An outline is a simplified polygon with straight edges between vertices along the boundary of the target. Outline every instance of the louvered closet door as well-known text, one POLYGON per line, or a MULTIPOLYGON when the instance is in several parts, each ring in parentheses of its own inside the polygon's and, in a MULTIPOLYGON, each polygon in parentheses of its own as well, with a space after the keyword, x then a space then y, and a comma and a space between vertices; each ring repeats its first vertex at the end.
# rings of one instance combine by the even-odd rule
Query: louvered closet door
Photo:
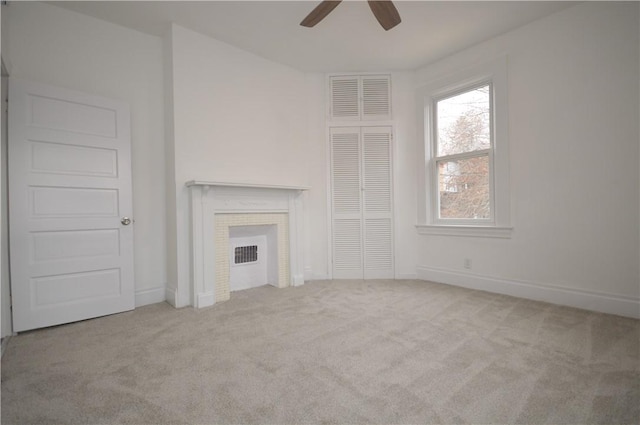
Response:
POLYGON ((355 75, 351 76, 330 76, 330 120, 335 121, 378 121, 391 119, 391 80, 389 75, 374 75, 360 76, 355 75))
POLYGON ((360 79, 356 76, 335 76, 330 78, 330 94, 331 98, 330 109, 330 115, 332 120, 360 120, 360 79))
POLYGON ((330 132, 331 144, 332 207, 333 233, 333 277, 337 279, 361 279, 363 275, 362 213, 361 178, 360 166, 361 162, 360 130, 357 126, 348 128, 332 128, 330 132))
POLYGON ((386 75, 361 76, 362 110, 362 120, 370 121, 377 120, 391 120, 391 90, 390 77, 386 75))
POLYGON ((361 133, 363 158, 363 223, 364 245, 364 279, 381 278, 393 278, 393 237, 392 204, 391 142, 391 129, 387 127, 363 127, 361 133))
POLYGON ((333 244, 333 278, 356 279, 393 278, 393 239, 391 161, 391 127, 349 127, 347 128, 332 128, 330 132, 331 139, 333 244))

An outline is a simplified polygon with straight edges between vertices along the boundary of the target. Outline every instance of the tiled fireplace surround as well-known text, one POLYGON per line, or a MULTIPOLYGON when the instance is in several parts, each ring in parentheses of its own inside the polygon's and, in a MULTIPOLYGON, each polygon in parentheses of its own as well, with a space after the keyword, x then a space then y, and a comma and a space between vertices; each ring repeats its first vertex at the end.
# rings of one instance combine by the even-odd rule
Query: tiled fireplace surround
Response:
POLYGON ((297 286, 304 284, 303 231, 303 221, 302 194, 306 187, 196 181, 186 183, 190 190, 191 209, 192 280, 191 285, 194 307, 200 308, 212 305, 217 302, 228 300, 230 296, 229 285, 230 268, 229 261, 229 228, 233 226, 250 226, 277 225, 278 277, 277 287, 297 286))

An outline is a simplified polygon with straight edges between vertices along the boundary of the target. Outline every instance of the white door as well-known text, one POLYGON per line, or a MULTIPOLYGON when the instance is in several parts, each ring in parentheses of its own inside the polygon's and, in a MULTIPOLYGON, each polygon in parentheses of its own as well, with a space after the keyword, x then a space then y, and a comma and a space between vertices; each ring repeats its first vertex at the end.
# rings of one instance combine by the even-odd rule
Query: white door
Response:
POLYGON ((330 77, 329 81, 330 91, 330 121, 378 121, 383 120, 387 121, 391 119, 391 79, 389 75, 368 75, 364 76, 352 75, 339 75, 330 77))
POLYGON ((393 249, 392 188, 391 151, 391 127, 363 127, 361 131, 362 146, 363 210, 364 266, 364 279, 389 278, 394 278, 393 249))
POLYGON ((91 318, 134 309, 133 259, 133 229, 130 221, 132 213, 129 110, 125 103, 76 92, 10 78, 9 92, 9 177, 11 281, 14 331, 21 331, 91 318))
POLYGON ((393 243, 391 144, 392 136, 391 127, 373 127, 339 127, 330 129, 331 148, 333 271, 333 278, 358 279, 394 278, 393 243))
POLYGON ((362 212, 361 154, 360 127, 330 128, 331 157, 332 203, 333 279, 363 279, 362 212))

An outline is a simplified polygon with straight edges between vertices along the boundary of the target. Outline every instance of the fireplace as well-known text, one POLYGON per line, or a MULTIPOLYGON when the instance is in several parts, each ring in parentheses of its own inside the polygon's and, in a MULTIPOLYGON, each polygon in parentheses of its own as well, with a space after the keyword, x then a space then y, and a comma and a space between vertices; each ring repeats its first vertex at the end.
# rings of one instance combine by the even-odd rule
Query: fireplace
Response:
MULTIPOLYGON (((280 288, 302 285, 304 281, 302 194, 306 187, 260 185, 256 184, 191 181, 186 184, 190 188, 191 206, 192 280, 191 285, 193 304, 197 309, 230 299, 232 289, 231 278, 247 270, 237 271, 233 265, 236 246, 234 240, 260 235, 268 236, 260 250, 258 243, 241 245, 238 254, 253 258, 254 245, 258 256, 266 254, 268 264, 263 264, 267 269, 267 283, 280 288)), ((246 282, 233 285, 238 289, 251 284, 246 282)))

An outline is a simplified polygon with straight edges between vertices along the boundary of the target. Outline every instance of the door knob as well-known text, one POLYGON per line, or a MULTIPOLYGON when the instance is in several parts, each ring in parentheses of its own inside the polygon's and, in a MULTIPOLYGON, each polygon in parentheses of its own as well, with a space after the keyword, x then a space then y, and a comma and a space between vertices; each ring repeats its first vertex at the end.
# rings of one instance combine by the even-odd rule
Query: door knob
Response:
POLYGON ((132 220, 128 217, 124 217, 121 219, 121 223, 124 225, 128 225, 130 224, 132 220))

